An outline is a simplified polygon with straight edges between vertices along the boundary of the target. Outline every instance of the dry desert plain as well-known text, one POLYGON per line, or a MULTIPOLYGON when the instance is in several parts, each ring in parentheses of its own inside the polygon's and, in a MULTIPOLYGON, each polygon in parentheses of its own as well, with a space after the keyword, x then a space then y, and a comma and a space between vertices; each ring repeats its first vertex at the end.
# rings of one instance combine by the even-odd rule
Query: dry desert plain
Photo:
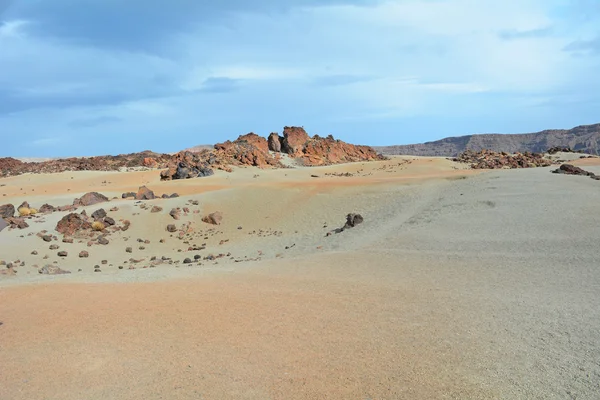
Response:
MULTIPOLYGON (((593 399, 600 395, 600 182, 585 177, 550 174, 551 168, 475 171, 443 158, 394 157, 390 160, 325 167, 266 170, 239 167, 232 173, 218 171, 213 177, 161 183, 158 172, 71 172, 49 175, 26 175, 0 179, 0 204, 65 205, 87 192, 97 191, 117 200, 80 209, 90 214, 102 206, 115 221, 130 219, 131 229, 107 236, 109 244, 88 246, 86 240, 44 242, 36 233, 46 229, 51 234, 66 211, 31 217, 28 229, 0 231, 0 260, 24 262, 15 275, 0 276, 0 400, 198 399, 593 399), (120 199, 123 192, 135 191, 144 184, 158 194, 177 192, 181 197, 140 202, 120 199), (327 232, 344 225, 346 213, 361 213, 364 223, 328 237, 327 232), (50 263, 72 273, 53 276, 38 274, 38 269, 50 263), (201 222, 203 215, 221 210, 224 221, 216 226, 201 222), (190 209, 175 221, 168 212, 177 207, 190 209), (165 231, 168 223, 185 229, 183 236, 165 231), (78 258, 79 251, 89 251, 89 258, 78 258), (163 212, 151 213, 152 206, 162 207, 163 212), (58 257, 57 251, 68 251, 68 257, 58 257)), ((599 158, 573 162, 600 174, 599 158)))

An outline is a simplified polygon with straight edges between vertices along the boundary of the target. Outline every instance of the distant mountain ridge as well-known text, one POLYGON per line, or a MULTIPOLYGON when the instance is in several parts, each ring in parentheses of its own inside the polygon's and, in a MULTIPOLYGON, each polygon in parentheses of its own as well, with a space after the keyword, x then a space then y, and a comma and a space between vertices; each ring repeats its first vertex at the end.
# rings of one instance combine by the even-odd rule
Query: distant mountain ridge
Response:
POLYGON ((544 152, 553 147, 568 147, 574 150, 596 155, 600 155, 600 123, 596 124, 578 126, 569 130, 546 130, 534 133, 518 134, 479 134, 457 137, 450 137, 435 141, 420 144, 385 146, 372 146, 375 150, 385 155, 447 156, 445 157, 453 157, 467 150, 477 151, 486 149, 499 152, 544 152))

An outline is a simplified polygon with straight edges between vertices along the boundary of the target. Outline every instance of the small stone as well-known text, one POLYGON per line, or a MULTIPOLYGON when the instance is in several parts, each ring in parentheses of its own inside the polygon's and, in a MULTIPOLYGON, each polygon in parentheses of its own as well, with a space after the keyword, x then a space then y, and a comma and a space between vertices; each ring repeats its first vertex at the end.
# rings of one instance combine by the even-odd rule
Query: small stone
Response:
POLYGON ((184 259, 183 263, 186 264, 191 264, 192 262, 193 261, 189 258, 185 258, 187 259, 184 259))
POLYGON ((52 236, 50 235, 43 235, 42 238, 45 242, 51 242, 52 240, 52 236))
POLYGON ((177 231, 177 229, 175 225, 171 224, 170 223, 167 227, 167 231, 171 233, 173 233, 177 231))
POLYGON ((31 255, 38 255, 38 252, 34 250, 34 251, 31 252, 31 255))
POLYGON ((104 221, 105 225, 110 226, 114 226, 116 223, 114 219, 110 217, 105 217, 103 221, 104 221))
POLYGON ((66 251, 61 251, 56 254, 60 257, 66 257, 68 256, 68 252, 66 251))
POLYGON ((106 260, 102 260, 101 263, 103 265, 107 265, 108 263, 108 261, 106 260))
POLYGON ((48 248, 51 250, 55 250, 59 249, 59 246, 55 244, 52 245, 48 248))
POLYGON ((132 247, 127 247, 126 250, 127 253, 132 253, 132 247))
POLYGON ((79 258, 87 258, 89 257, 89 253, 86 251, 81 251, 79 254, 79 258))
POLYGON ((108 245, 109 243, 109 241, 104 237, 99 237, 98 239, 98 243, 102 245, 108 245))

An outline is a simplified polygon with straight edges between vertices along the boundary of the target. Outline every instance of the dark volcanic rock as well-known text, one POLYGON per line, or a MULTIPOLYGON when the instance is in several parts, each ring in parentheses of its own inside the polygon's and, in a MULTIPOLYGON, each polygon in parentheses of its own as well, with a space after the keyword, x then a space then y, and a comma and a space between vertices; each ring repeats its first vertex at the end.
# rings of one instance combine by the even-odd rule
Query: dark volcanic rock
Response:
POLYGON ((452 160, 458 162, 471 164, 471 168, 476 169, 506 169, 527 168, 544 167, 552 165, 552 161, 545 158, 543 154, 537 153, 518 153, 512 154, 504 153, 499 153, 488 150, 483 150, 477 152, 468 150, 452 160))
POLYGON ((594 177, 595 175, 594 173, 587 171, 586 171, 579 167, 574 166, 570 164, 563 164, 557 169, 552 171, 552 173, 560 174, 575 175, 587 176, 594 177))
POLYGON ((8 204, 0 206, 0 218, 5 218, 5 219, 14 217, 15 211, 15 207, 11 204, 8 204))
POLYGON ((39 210, 39 212, 45 214, 54 212, 57 209, 53 206, 48 204, 44 204, 39 210))
POLYGON ((6 228, 8 227, 8 223, 2 218, 0 218, 0 232, 6 228))
POLYGON ((38 270, 39 274, 52 275, 70 274, 72 272, 64 270, 63 271, 60 267, 53 265, 50 264, 46 265, 38 270))
POLYGON ((74 205, 87 206, 110 201, 109 200, 106 196, 105 196, 97 192, 89 192, 91 193, 87 193, 79 199, 75 199, 74 205))
POLYGON ((66 257, 68 256, 68 252, 66 251, 61 251, 56 254, 60 257, 66 257))
POLYGON ((177 231, 177 229, 175 225, 173 224, 169 224, 166 229, 167 229, 168 232, 173 233, 177 231))
POLYGON ((95 220, 100 220, 105 217, 106 217, 107 214, 106 211, 102 208, 97 210, 90 216, 95 220))
POLYGON ((113 218, 109 217, 105 217, 103 220, 104 224, 108 226, 113 226, 117 223, 116 222, 113 218))
POLYGON ((79 214, 71 213, 62 218, 58 223, 56 227, 56 231, 65 235, 72 236, 79 231, 91 229, 91 224, 87 220, 87 218, 79 214))
POLYGON ((350 228, 362 223, 364 220, 362 216, 359 214, 351 213, 347 215, 347 221, 345 225, 345 228, 350 228))

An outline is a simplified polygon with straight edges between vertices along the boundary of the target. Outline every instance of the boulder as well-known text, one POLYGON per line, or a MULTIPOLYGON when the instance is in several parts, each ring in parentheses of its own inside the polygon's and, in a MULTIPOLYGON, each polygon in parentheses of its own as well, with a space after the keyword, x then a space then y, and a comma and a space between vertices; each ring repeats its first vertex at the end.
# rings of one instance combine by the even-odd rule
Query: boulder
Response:
POLYGON ((103 221, 106 226, 113 226, 117 223, 116 222, 113 218, 107 216, 107 217, 104 218, 103 221))
POLYGON ((125 192, 127 193, 123 193, 122 196, 123 199, 131 198, 135 198, 136 197, 136 193, 132 192, 125 192))
POLYGON ((596 175, 593 173, 582 169, 582 168, 574 166, 570 164, 563 164, 557 169, 552 171, 552 173, 560 174, 575 175, 588 176, 593 177, 596 175))
POLYGON ((90 192, 88 193, 87 193, 79 199, 76 199, 73 204, 76 206, 87 206, 94 205, 99 203, 108 202, 109 200, 107 197, 97 192, 90 192))
POLYGON ((58 232, 68 236, 72 236, 76 233, 85 230, 91 229, 91 223, 87 219, 87 218, 79 214, 74 213, 70 213, 64 217, 57 223, 56 230, 58 232))
POLYGON ((48 264, 38 270, 39 274, 52 275, 70 274, 72 272, 64 270, 63 270, 59 267, 54 265, 48 264))
POLYGON ((6 204, 1 206, 0 207, 0 218, 5 218, 5 219, 14 217, 15 211, 15 207, 11 204, 6 204))
POLYGON ((202 221, 209 224, 216 225, 220 225, 222 221, 223 217, 221 212, 217 211, 217 212, 212 213, 202 218, 202 221))
POLYGON ((29 203, 26 201, 24 201, 18 208, 17 206, 17 210, 21 209, 22 208, 31 208, 29 203))
POLYGON ((156 198, 154 192, 145 186, 141 186, 138 191, 134 198, 137 200, 152 200, 156 198))
POLYGON ((23 217, 12 217, 14 218, 9 218, 5 220, 8 225, 12 228, 24 229, 29 227, 29 226, 23 217))
POLYGON ((270 151, 277 152, 281 152, 282 150, 282 144, 281 146, 282 137, 280 137, 278 133, 274 132, 269 135, 268 140, 268 147, 270 151))
POLYGON ((54 212, 57 209, 53 206, 48 204, 44 204, 39 210, 40 213, 44 213, 45 214, 54 212))
POLYGON ((283 132, 283 139, 281 142, 281 147, 283 152, 288 154, 293 157, 301 157, 303 154, 304 145, 307 143, 310 138, 306 131, 301 127, 289 127, 285 126, 283 132))
POLYGON ((363 222, 363 217, 359 214, 351 213, 347 215, 347 220, 345 225, 344 228, 351 228, 363 222))
POLYGON ((95 220, 99 220, 103 219, 107 215, 106 211, 102 208, 101 208, 92 213, 91 217, 95 220))
POLYGON ((6 228, 8 227, 8 223, 2 218, 0 218, 0 232, 6 228))

